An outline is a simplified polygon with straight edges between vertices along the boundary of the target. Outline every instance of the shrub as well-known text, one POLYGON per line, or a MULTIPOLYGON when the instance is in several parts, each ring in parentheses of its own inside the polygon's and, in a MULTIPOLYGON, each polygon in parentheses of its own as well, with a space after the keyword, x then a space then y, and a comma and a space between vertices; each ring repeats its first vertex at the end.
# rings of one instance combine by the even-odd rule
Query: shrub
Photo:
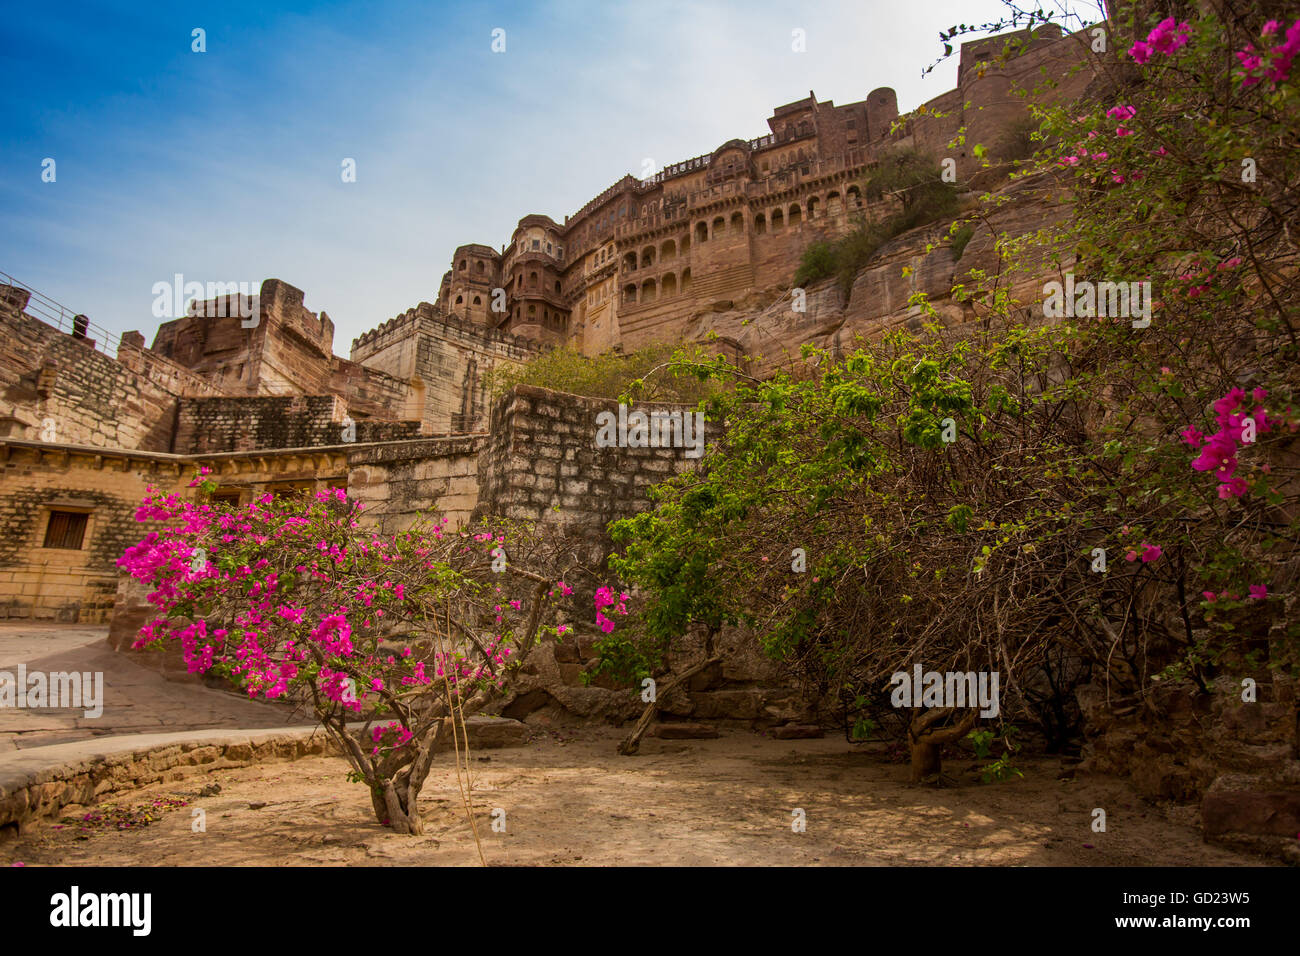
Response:
POLYGON ((487 380, 490 393, 497 398, 519 383, 596 398, 620 399, 632 391, 639 400, 694 404, 711 394, 717 383, 697 370, 713 363, 713 354, 701 345, 680 347, 668 344, 652 344, 627 353, 612 351, 589 357, 570 345, 554 349, 522 364, 501 366, 489 373, 487 380))

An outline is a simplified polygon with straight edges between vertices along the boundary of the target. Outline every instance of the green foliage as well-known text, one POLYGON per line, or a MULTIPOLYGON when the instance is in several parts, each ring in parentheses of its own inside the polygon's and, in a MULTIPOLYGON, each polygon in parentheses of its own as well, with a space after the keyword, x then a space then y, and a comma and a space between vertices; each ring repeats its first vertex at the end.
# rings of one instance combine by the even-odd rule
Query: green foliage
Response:
MULTIPOLYGON (((1300 620, 1286 612, 1300 574, 1300 469, 1292 445, 1300 424, 1300 261, 1293 227, 1300 208, 1299 69, 1282 82, 1244 85, 1222 66, 1258 37, 1267 15, 1248 3, 1226 24, 1209 12, 1191 21, 1187 46, 1144 67, 1144 82, 1102 99, 1034 109, 1043 149, 1021 172, 1054 194, 1069 189, 1070 216, 1021 236, 998 234, 996 271, 971 270, 952 294, 976 319, 964 327, 895 332, 834 357, 805 347, 806 367, 716 393, 705 404, 724 435, 697 470, 661 485, 654 511, 615 525, 616 570, 644 594, 655 648, 696 626, 736 621, 752 628, 768 652, 814 690, 838 689, 848 725, 892 711, 878 701, 891 673, 919 662, 936 671, 1000 671, 1003 714, 1037 719, 1047 734, 1065 736, 1076 685, 1095 680, 1112 695, 1145 695, 1158 681, 1183 677, 1204 686, 1259 669, 1300 674, 1300 620), (1046 262, 1090 281, 1152 282, 1151 323, 1135 327, 1129 316, 1042 319, 1046 262), (1241 388, 1246 411, 1271 424, 1218 472, 1193 470, 1201 434, 1223 427, 1214 405, 1241 388), (1098 547, 1109 553, 1106 573, 1093 571, 1089 555, 1098 547), (791 571, 793 550, 806 550, 807 572, 791 571), (957 425, 957 442, 942 441, 943 418, 957 425), (1243 158, 1255 161, 1257 181, 1243 179, 1243 158)), ((899 196, 924 163, 902 159, 873 180, 871 195, 897 197, 904 213, 942 203, 927 186, 899 196)), ((866 225, 849 239, 862 245, 852 257, 833 245, 837 267, 862 255, 882 233, 866 225)), ((1009 750, 983 770, 987 781, 1016 777, 1009 750)), ((1112 37, 1111 66, 1133 69, 1126 44, 1112 37)), ((991 193, 971 220, 994 214, 1005 197, 991 193)), ((1119 27, 1142 39, 1159 18, 1119 27)), ((826 269, 826 251, 808 260, 826 269)))
POLYGON ((852 741, 865 741, 870 739, 878 728, 878 724, 870 718, 864 716, 857 718, 854 724, 850 736, 852 741))
POLYGON ((975 231, 973 226, 967 223, 963 223, 952 233, 951 246, 954 262, 959 261, 969 240, 973 237, 975 231))
POLYGON ((495 398, 519 383, 596 398, 618 399, 631 392, 638 400, 696 403, 709 395, 716 387, 708 368, 714 360, 713 352, 701 345, 683 347, 660 344, 646 346, 631 352, 608 352, 589 357, 570 345, 547 351, 523 364, 499 366, 487 374, 488 389, 495 398))
POLYGON ((967 736, 975 750, 976 757, 982 759, 990 757, 992 743, 995 738, 994 732, 987 729, 982 729, 969 732, 967 736))
POLYGON ((830 243, 823 241, 818 241, 809 245, 802 254, 800 265, 794 276, 793 282, 795 286, 802 287, 836 274, 837 270, 836 248, 830 243))

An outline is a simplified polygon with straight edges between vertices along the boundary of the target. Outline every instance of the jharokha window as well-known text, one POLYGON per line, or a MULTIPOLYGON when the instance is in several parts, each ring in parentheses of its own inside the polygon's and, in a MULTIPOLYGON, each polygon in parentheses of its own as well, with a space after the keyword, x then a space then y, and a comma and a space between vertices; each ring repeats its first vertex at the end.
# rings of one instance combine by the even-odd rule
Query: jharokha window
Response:
POLYGON ((51 511, 45 535, 44 547, 77 550, 82 549, 88 518, 86 513, 51 511))

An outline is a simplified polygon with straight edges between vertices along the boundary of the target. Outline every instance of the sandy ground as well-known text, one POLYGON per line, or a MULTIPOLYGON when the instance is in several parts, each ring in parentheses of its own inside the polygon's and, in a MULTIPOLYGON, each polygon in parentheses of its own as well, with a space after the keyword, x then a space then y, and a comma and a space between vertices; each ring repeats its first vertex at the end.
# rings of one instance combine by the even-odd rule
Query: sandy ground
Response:
MULTIPOLYGON (((983 785, 969 762, 946 763, 957 784, 940 790, 908 786, 906 765, 835 739, 779 742, 747 731, 701 741, 645 741, 637 758, 616 755, 617 730, 598 728, 540 734, 528 746, 474 754, 474 802, 484 854, 492 865, 1185 865, 1269 865, 1266 861, 1204 844, 1193 826, 1170 822, 1161 810, 1140 801, 1122 780, 1071 774, 1056 757, 1025 760, 1023 779, 983 785), (1095 807, 1107 810, 1107 833, 1091 831, 1095 807), (505 811, 505 833, 493 832, 491 816, 496 807, 505 811), (806 832, 792 831, 794 809, 805 810, 806 832)), ((0 847, 0 862, 34 865, 477 865, 479 861, 449 757, 436 764, 420 801, 427 829, 422 837, 401 836, 375 824, 364 788, 343 779, 348 767, 341 758, 316 758, 192 776, 120 795, 108 801, 124 812, 158 805, 155 823, 129 828, 45 824, 0 847), (193 809, 206 813, 206 832, 192 832, 193 809), (197 795, 215 782, 222 790, 213 796, 197 795)))

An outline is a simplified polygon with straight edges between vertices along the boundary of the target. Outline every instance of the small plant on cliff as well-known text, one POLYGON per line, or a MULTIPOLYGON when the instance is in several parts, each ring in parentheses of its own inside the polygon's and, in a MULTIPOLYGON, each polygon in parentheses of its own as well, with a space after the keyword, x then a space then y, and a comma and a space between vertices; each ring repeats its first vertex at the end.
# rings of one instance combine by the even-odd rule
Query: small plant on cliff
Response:
MULTIPOLYGON (((484 707, 507 684, 515 666, 535 643, 555 600, 569 589, 524 566, 546 566, 542 547, 526 530, 489 527, 452 533, 439 524, 421 525, 394 535, 381 535, 361 526, 361 505, 340 489, 283 500, 266 495, 237 510, 151 492, 137 513, 138 520, 167 522, 126 551, 119 566, 155 589, 148 595, 158 614, 142 629, 136 648, 178 642, 191 672, 220 674, 255 698, 305 702, 352 766, 351 778, 368 785, 376 820, 404 834, 424 832, 416 803, 438 746, 449 741, 459 754, 465 747, 464 716, 484 707)), ((200 475, 192 485, 211 485, 200 475)))
POLYGON ((823 241, 817 241, 809 245, 802 254, 799 267, 792 281, 795 286, 802 287, 832 276, 836 274, 838 267, 836 248, 833 244, 823 241))

